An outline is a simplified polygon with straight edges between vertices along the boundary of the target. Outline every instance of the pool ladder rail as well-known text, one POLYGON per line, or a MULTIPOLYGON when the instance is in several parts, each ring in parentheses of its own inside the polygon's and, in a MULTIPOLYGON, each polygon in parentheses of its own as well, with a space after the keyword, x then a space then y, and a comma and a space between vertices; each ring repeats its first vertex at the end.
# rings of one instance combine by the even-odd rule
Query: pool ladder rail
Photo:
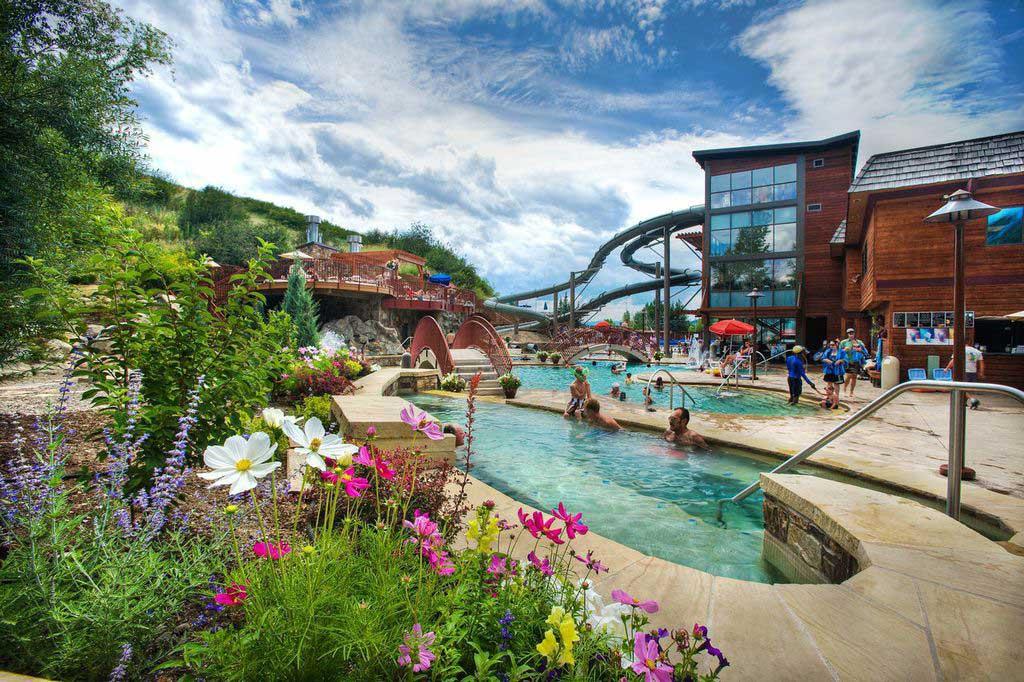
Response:
MULTIPOLYGON (((946 514, 957 521, 960 517, 961 482, 964 457, 966 422, 966 394, 1006 395, 1024 404, 1024 391, 1011 387, 997 384, 954 381, 916 380, 897 385, 876 398, 812 444, 774 468, 770 473, 781 473, 793 468, 856 426, 902 394, 916 389, 950 393, 950 403, 946 514)), ((759 489, 761 483, 759 478, 730 499, 726 498, 718 501, 717 520, 723 524, 723 505, 730 502, 739 503, 759 489)))
POLYGON ((685 409, 687 397, 695 408, 697 404, 693 397, 687 392, 682 383, 678 382, 670 371, 664 368, 660 368, 649 376, 647 384, 648 393, 649 395, 651 385, 657 375, 661 373, 667 374, 671 380, 670 387, 670 411, 674 411, 674 390, 677 386, 681 392, 682 396, 682 402, 681 406, 685 409))
MULTIPOLYGON (((739 381, 741 377, 740 370, 744 367, 750 365, 748 362, 733 365, 730 372, 726 374, 716 390, 716 397, 720 397, 722 389, 727 385, 731 379, 735 378, 735 386, 740 386, 739 381)), ((775 359, 786 355, 789 351, 783 351, 767 358, 757 350, 756 354, 762 358, 756 363, 759 368, 764 366, 764 371, 767 372, 769 362, 775 359)))

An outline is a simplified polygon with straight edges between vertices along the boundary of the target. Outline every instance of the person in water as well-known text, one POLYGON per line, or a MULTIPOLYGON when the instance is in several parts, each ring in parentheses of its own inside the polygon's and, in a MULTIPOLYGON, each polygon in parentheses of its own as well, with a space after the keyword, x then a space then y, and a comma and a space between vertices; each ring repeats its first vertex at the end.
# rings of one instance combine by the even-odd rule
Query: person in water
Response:
POLYGON ((681 445, 691 445, 702 448, 707 449, 708 445, 701 435, 688 428, 690 417, 690 412, 686 409, 681 407, 674 409, 669 418, 669 426, 663 435, 664 439, 669 442, 681 445))
POLYGON ((635 381, 632 374, 633 373, 627 372, 625 380, 626 385, 632 385, 635 381))
POLYGON ((621 426, 612 417, 605 415, 600 412, 601 407, 600 403, 597 399, 591 398, 585 402, 583 409, 583 418, 588 423, 605 429, 614 431, 621 430, 621 426))
POLYGON ((662 377, 658 375, 655 379, 654 385, 657 390, 663 390, 664 388, 664 382, 662 377))
POLYGON ((616 382, 612 384, 611 389, 609 395, 612 399, 619 399, 621 391, 620 384, 616 382))
POLYGON ((587 378, 587 370, 577 365, 574 369, 574 380, 570 385, 570 399, 562 416, 568 418, 572 416, 581 417, 581 413, 584 403, 592 397, 591 392, 591 387, 587 378))
POLYGON ((442 431, 447 434, 449 433, 454 435, 456 447, 461 447, 465 441, 465 435, 464 431, 460 425, 453 423, 445 423, 442 427, 442 431))
POLYGON ((642 393, 644 401, 644 405, 646 410, 652 412, 656 410, 653 406, 653 399, 651 393, 650 388, 645 386, 642 390, 642 393))

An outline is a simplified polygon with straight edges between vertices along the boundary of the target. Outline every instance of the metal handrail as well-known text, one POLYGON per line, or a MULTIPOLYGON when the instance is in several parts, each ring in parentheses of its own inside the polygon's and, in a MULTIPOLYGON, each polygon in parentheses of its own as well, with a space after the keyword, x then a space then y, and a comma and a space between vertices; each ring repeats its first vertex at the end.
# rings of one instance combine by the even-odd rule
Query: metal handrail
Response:
MULTIPOLYGON (((739 387, 739 371, 745 363, 734 363, 731 372, 724 376, 724 380, 719 385, 716 391, 716 397, 719 397, 723 388, 734 375, 736 378, 736 386, 739 387)), ((787 355, 788 351, 783 351, 769 357, 765 357, 761 352, 756 351, 754 352, 763 358, 755 363, 759 366, 763 366, 767 367, 768 362, 776 358, 787 355)))
POLYGON ((682 407, 685 407, 686 398, 689 398, 692 404, 696 406, 696 401, 686 390, 682 384, 678 382, 670 371, 664 368, 660 368, 650 375, 647 384, 648 395, 650 392, 650 386, 656 376, 661 373, 667 374, 670 378, 672 382, 670 385, 670 410, 674 410, 674 389, 677 385, 682 394, 682 407))
MULTIPOLYGON (((950 393, 949 457, 948 461, 946 514, 955 519, 960 518, 960 492, 962 469, 964 461, 966 414, 965 394, 1000 394, 1009 396, 1024 404, 1024 391, 1012 387, 996 384, 948 381, 921 380, 906 382, 893 387, 871 402, 812 444, 774 468, 770 473, 782 473, 796 466, 857 425, 905 392, 917 389, 923 389, 950 393)), ((719 501, 719 519, 724 502, 740 502, 760 488, 760 478, 734 496, 719 501)))

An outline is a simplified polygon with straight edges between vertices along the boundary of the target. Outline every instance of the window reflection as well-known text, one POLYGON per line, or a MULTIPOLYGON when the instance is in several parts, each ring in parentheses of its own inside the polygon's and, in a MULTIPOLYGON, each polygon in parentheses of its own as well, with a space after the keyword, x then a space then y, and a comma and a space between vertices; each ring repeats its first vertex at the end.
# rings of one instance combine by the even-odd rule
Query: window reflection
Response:
POLYGON ((710 201, 712 208, 795 200, 796 196, 796 179, 797 175, 796 164, 787 164, 778 166, 755 169, 751 171, 740 171, 731 173, 712 175, 709 182, 710 201))

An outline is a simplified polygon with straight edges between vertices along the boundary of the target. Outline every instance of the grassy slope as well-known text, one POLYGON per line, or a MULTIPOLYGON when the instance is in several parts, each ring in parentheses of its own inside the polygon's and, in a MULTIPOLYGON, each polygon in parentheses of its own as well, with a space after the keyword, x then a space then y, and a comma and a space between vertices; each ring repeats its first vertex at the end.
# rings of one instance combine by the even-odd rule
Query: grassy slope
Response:
MULTIPOLYGON (((179 223, 189 197, 199 192, 161 178, 152 176, 146 178, 142 188, 136 195, 124 201, 128 212, 136 218, 138 227, 147 239, 167 244, 170 247, 180 247, 187 240, 179 223)), ((224 193, 225 210, 238 214, 258 231, 283 232, 289 243, 278 244, 282 252, 305 242, 306 222, 304 214, 272 203, 247 197, 240 197, 224 193)), ((406 245, 411 251, 428 260, 428 269, 435 271, 437 266, 432 267, 432 262, 441 263, 465 262, 460 256, 446 246, 436 244, 432 249, 418 248, 414 245, 406 245)), ((452 272, 454 282, 458 285, 474 289, 482 296, 493 295, 493 289, 487 281, 477 275, 472 265, 465 263, 465 272, 452 272)), ((320 226, 322 242, 344 249, 347 235, 359 233, 324 220, 320 226)), ((366 243, 363 250, 377 250, 391 247, 383 243, 366 243)))

